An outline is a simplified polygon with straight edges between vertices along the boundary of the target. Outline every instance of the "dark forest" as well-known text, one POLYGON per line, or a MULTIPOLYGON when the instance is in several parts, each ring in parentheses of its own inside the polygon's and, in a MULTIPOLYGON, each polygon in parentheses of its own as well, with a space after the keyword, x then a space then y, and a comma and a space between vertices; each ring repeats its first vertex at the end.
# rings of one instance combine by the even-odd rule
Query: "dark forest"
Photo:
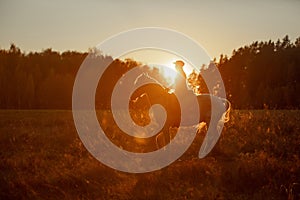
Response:
MULTIPOLYGON (((300 37, 297 38, 295 42, 291 42, 287 35, 283 39, 275 41, 257 41, 233 51, 231 56, 221 55, 219 59, 213 59, 221 74, 225 85, 227 96, 235 109, 299 109, 300 101, 300 82, 300 37)), ((88 53, 84 53, 73 51, 66 51, 62 53, 54 51, 50 48, 39 52, 31 52, 27 53, 23 52, 15 44, 11 44, 9 49, 0 49, 0 109, 71 109, 72 101, 72 91, 73 85, 77 71, 88 53)), ((140 64, 136 61, 130 60, 123 61, 116 59, 111 64, 111 78, 118 77, 130 69, 140 64)), ((191 87, 200 86, 199 93, 205 93, 206 89, 201 78, 201 70, 200 74, 196 73, 192 73, 189 77, 191 87)), ((98 56, 97 59, 110 62, 112 58, 108 56, 98 56)), ((151 75, 159 74, 159 72, 152 69, 151 75)))

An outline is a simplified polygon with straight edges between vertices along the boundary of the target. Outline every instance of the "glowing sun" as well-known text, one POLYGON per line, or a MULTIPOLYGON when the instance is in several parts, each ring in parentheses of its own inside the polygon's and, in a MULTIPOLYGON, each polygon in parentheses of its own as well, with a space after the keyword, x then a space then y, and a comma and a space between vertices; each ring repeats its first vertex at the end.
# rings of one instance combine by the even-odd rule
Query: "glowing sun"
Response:
POLYGON ((177 72, 173 63, 174 62, 170 62, 170 63, 163 64, 163 66, 165 66, 160 68, 162 74, 165 78, 168 83, 168 84, 173 85, 175 84, 176 79, 178 75, 178 72, 177 72))

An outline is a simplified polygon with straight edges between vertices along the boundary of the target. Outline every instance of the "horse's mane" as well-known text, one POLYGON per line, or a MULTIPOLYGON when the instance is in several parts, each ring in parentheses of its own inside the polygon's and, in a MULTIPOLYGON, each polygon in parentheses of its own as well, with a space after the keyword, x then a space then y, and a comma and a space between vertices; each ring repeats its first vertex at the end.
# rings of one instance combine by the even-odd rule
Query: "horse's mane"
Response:
POLYGON ((152 77, 147 73, 143 72, 145 73, 142 73, 138 76, 137 77, 134 82, 134 86, 135 85, 140 81, 143 81, 150 80, 157 84, 161 86, 162 88, 167 89, 163 84, 156 79, 152 77))

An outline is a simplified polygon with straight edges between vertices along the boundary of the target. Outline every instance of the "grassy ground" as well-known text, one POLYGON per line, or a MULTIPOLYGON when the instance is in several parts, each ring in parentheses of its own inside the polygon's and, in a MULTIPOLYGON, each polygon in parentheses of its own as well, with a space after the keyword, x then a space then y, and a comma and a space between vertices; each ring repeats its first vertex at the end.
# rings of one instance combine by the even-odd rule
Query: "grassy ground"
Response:
POLYGON ((130 174, 121 172, 108 168, 93 158, 83 146, 77 135, 74 125, 71 111, 0 111, 0 199, 280 199, 279 189, 281 185, 288 185, 293 182, 300 182, 300 111, 233 111, 231 121, 226 124, 220 139, 213 151, 204 159, 197 159, 198 151, 205 133, 201 132, 187 152, 178 160, 171 165, 161 170, 145 174, 130 174))

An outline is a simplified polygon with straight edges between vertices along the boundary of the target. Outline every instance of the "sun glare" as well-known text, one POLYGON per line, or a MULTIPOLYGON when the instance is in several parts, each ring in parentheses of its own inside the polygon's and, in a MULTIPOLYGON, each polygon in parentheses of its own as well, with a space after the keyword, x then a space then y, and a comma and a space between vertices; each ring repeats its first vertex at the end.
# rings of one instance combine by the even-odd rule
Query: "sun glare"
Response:
MULTIPOLYGON (((176 71, 174 62, 177 60, 182 60, 180 59, 172 59, 172 60, 167 62, 161 65, 163 66, 159 68, 162 74, 165 78, 167 82, 171 85, 177 84, 176 83, 176 79, 178 75, 179 77, 179 73, 176 71)), ((185 62, 185 66, 183 67, 184 71, 185 72, 187 76, 191 73, 192 73, 193 69, 192 68, 189 64, 185 62)))
POLYGON ((174 85, 175 83, 176 78, 178 74, 175 69, 174 64, 165 64, 167 65, 162 65, 166 67, 162 67, 160 70, 162 74, 165 78, 167 82, 171 85, 174 85))
POLYGON ((145 49, 143 50, 139 50, 128 53, 119 58, 122 58, 120 59, 130 58, 148 65, 148 66, 153 67, 159 68, 159 70, 162 75, 165 79, 168 84, 168 87, 174 85, 178 74, 178 72, 176 71, 174 62, 177 60, 183 60, 185 64, 183 68, 187 76, 191 73, 193 68, 183 59, 172 53, 160 50, 154 49, 145 49))

